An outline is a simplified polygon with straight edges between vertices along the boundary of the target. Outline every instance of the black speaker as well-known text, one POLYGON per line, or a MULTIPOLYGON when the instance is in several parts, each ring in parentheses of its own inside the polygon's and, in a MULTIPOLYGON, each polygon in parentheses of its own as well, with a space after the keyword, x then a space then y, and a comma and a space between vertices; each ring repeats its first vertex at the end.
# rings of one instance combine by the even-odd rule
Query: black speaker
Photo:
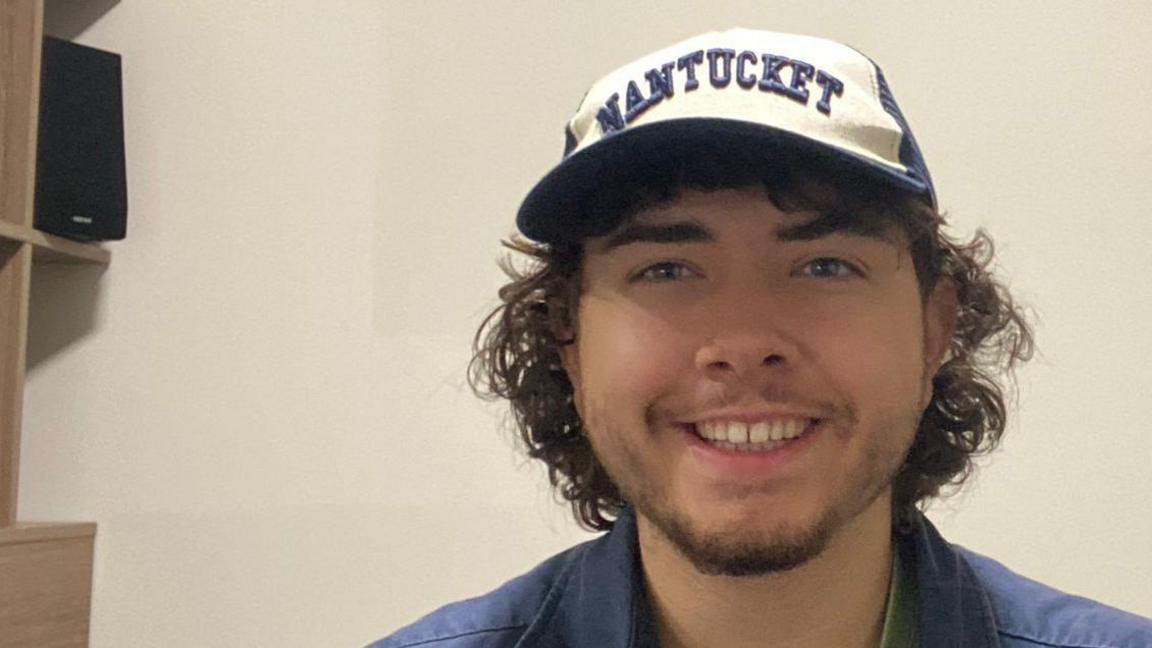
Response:
POLYGON ((43 41, 35 193, 34 228, 68 238, 86 241, 124 239, 126 232, 127 200, 121 78, 121 57, 116 54, 46 36, 43 41))

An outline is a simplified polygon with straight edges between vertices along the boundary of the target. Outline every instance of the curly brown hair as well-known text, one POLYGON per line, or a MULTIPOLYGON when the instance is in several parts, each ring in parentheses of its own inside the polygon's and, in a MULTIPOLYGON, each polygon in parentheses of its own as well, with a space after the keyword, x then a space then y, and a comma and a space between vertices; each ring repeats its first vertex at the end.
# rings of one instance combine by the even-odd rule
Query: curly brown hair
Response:
POLYGON ((921 509, 946 486, 960 487, 974 471, 976 458, 996 448, 1006 428, 1006 411, 1000 375, 1012 376, 1014 366, 1033 357, 1033 334, 1025 317, 1005 287, 988 270, 995 251, 991 238, 980 228, 970 242, 961 244, 944 233, 945 216, 918 198, 899 191, 819 154, 774 148, 771 157, 724 140, 689 141, 655 156, 638 154, 631 160, 648 160, 617 166, 614 174, 576 198, 570 237, 546 243, 532 242, 514 234, 502 245, 528 258, 528 267, 517 270, 510 255, 499 262, 510 281, 499 290, 500 305, 484 320, 475 336, 468 378, 473 390, 484 399, 508 398, 518 436, 529 457, 545 462, 550 482, 559 496, 570 503, 577 522, 588 530, 609 530, 627 503, 595 455, 573 402, 573 387, 561 364, 560 348, 574 340, 563 331, 579 333, 575 316, 581 279, 582 239, 607 233, 637 211, 672 200, 685 188, 711 190, 762 186, 773 203, 786 213, 807 209, 831 215, 837 224, 857 231, 882 232, 894 224, 905 235, 914 263, 922 305, 940 278, 948 277, 957 285, 958 317, 946 360, 933 378, 933 396, 920 421, 915 439, 893 484, 893 524, 906 525, 917 506, 921 509))

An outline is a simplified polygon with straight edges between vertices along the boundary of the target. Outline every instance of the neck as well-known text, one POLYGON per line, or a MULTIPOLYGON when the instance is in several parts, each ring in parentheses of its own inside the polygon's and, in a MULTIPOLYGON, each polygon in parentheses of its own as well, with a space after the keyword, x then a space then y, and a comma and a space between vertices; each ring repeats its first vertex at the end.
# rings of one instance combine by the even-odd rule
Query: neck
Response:
POLYGON ((875 503, 839 530, 819 556, 790 571, 755 577, 712 576, 699 573, 646 518, 637 513, 641 561, 662 648, 702 648, 711 646, 773 648, 824 648, 834 646, 849 648, 877 648, 882 634, 893 553, 889 498, 880 496, 875 503))

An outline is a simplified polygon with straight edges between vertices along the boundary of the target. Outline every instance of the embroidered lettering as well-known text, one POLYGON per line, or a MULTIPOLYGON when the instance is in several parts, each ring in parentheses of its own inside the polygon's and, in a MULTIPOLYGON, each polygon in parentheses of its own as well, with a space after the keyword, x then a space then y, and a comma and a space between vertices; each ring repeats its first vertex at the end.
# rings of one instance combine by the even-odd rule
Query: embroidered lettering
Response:
POLYGON ((704 57, 704 50, 698 50, 690 54, 680 57, 677 61, 677 69, 686 71, 686 80, 684 86, 686 92, 694 90, 699 86, 699 82, 696 78, 695 73, 695 66, 703 63, 704 57))
POLYGON ((626 92, 626 111, 624 118, 626 123, 631 123, 637 117, 660 100, 663 97, 658 93, 646 98, 643 97, 636 83, 633 81, 629 83, 626 92))
POLYGON ((602 132, 605 134, 624 129, 625 125, 624 119, 619 106, 619 95, 614 92, 605 103, 603 107, 597 112, 597 120, 601 127, 602 132))
POLYGON ((731 62, 735 54, 735 50, 719 48, 708 50, 707 54, 709 61, 710 81, 713 86, 717 88, 722 88, 727 86, 731 79, 731 62), (718 62, 723 66, 722 74, 718 62))
POLYGON ((632 113, 636 108, 644 103, 644 98, 639 89, 635 81, 630 81, 626 90, 626 109, 628 113, 632 113))
POLYGON ((815 83, 823 88, 823 93, 820 100, 816 104, 817 109, 826 114, 830 114, 831 109, 830 104, 830 98, 834 93, 837 97, 842 96, 844 87, 842 82, 838 79, 821 70, 817 74, 815 83))
POLYGON ((807 104, 809 93, 805 85, 807 81, 811 80, 815 70, 813 66, 805 62, 797 60, 792 60, 791 65, 793 72, 788 94, 803 104, 807 104))
POLYGON ((672 97, 674 93, 673 76, 672 72, 675 65, 674 61, 663 64, 659 70, 653 68, 645 74, 645 78, 649 81, 650 92, 649 103, 657 103, 663 97, 672 97))
POLYGON ((808 105, 808 89, 804 88, 804 83, 808 82, 812 80, 812 74, 815 69, 807 63, 793 59, 789 59, 788 64, 793 70, 793 76, 789 85, 780 85, 780 92, 804 105, 808 105))
POLYGON ((803 105, 807 105, 811 92, 807 84, 814 81, 821 91, 816 107, 822 114, 831 115, 831 98, 843 96, 844 84, 839 79, 807 62, 778 55, 743 50, 738 53, 733 49, 715 48, 708 50, 697 50, 644 72, 649 92, 646 98, 635 80, 628 81, 624 94, 624 111, 621 110, 619 93, 612 94, 597 111, 596 118, 603 133, 608 134, 623 129, 651 107, 674 97, 676 90, 676 69, 684 72, 683 90, 687 93, 699 88, 700 82, 696 75, 697 69, 707 59, 709 79, 712 86, 718 89, 725 89, 735 77, 738 86, 747 89, 758 85, 763 92, 783 95, 803 105), (753 66, 762 61, 763 69, 758 79, 753 66), (791 68, 791 75, 787 83, 782 77, 785 68, 791 68))
POLYGON ((772 54, 764 54, 762 56, 764 67, 762 78, 759 83, 759 87, 763 90, 777 93, 781 93, 788 88, 783 83, 779 75, 781 68, 789 62, 788 58, 772 54))
POLYGON ((745 67, 746 63, 756 64, 758 58, 756 53, 746 50, 740 53, 737 59, 736 78, 738 85, 744 88, 750 88, 756 84, 757 80, 755 74, 745 75, 745 67))

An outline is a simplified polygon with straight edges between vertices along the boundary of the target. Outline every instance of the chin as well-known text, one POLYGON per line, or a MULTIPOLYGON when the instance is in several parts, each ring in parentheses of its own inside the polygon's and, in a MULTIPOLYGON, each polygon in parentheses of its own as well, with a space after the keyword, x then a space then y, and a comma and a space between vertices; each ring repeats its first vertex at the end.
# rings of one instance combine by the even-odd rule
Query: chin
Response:
POLYGON ((835 525, 829 519, 797 520, 765 516, 758 519, 730 519, 707 521, 700 520, 698 524, 678 525, 674 522, 662 529, 683 556, 688 559, 699 572, 710 575, 739 576, 759 576, 791 570, 804 564, 822 553, 828 543, 835 525))
POLYGON ((732 544, 743 546, 793 544, 805 537, 813 534, 813 530, 820 525, 820 520, 814 517, 802 516, 763 515, 758 517, 730 518, 705 521, 696 527, 696 533, 717 545, 732 544))
POLYGON ((820 519, 829 517, 830 512, 819 507, 817 502, 791 495, 769 496, 754 492, 742 493, 736 492, 718 500, 698 499, 685 506, 678 507, 679 515, 691 519, 693 525, 702 531, 737 533, 778 533, 790 531, 799 532, 818 523, 820 519))

